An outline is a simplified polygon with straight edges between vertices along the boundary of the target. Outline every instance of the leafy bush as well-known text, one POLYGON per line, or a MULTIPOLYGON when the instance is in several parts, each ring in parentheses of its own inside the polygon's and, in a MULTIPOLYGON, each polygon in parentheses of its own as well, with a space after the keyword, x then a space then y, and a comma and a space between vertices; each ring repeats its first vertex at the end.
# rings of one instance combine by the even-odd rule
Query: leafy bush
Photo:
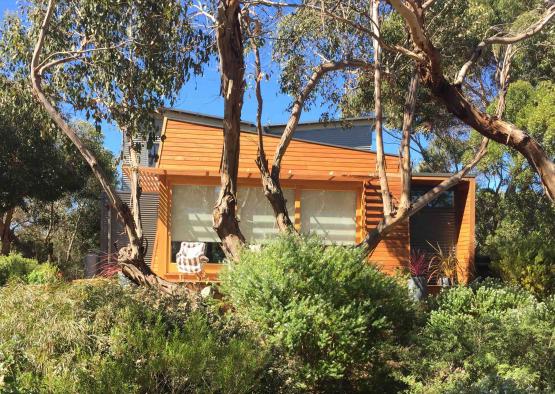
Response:
POLYGON ((49 263, 44 263, 39 265, 28 274, 26 278, 29 284, 41 284, 54 283, 58 281, 60 277, 60 272, 58 268, 53 265, 49 263))
POLYGON ((49 263, 44 263, 40 264, 35 260, 22 257, 20 254, 13 254, 13 253, 7 256, 0 256, 0 287, 11 281, 16 279, 22 282, 33 284, 44 284, 57 282, 60 274, 58 268, 49 263))
POLYGON ((260 390, 261 375, 268 357, 233 321, 224 321, 211 312, 211 308, 183 297, 162 298, 145 290, 119 287, 114 281, 96 280, 72 284, 59 283, 53 286, 30 286, 14 282, 0 289, 0 392, 111 393, 174 393, 178 392, 213 393, 248 393, 260 390))
POLYGON ((17 278, 24 280, 26 279, 27 275, 31 273, 38 266, 38 262, 33 259, 28 259, 23 257, 19 254, 13 253, 7 256, 0 256, 0 286, 4 285, 10 280, 17 278))
MULTIPOLYGON (((541 226, 537 229, 530 229, 523 231, 516 222, 503 222, 495 234, 489 236, 491 255, 494 260, 493 265, 499 272, 502 279, 506 282, 519 285, 539 296, 546 296, 550 294, 555 294, 555 249, 545 234, 546 229, 541 226)), ((553 237, 553 233, 549 237, 553 237)))
POLYGON ((478 223, 477 236, 479 243, 479 253, 490 256, 494 267, 504 281, 521 286, 541 297, 545 297, 555 293, 555 221, 555 209, 552 203, 538 192, 527 186, 522 190, 505 194, 501 200, 495 193, 487 190, 482 190, 478 199, 477 212, 478 223))
POLYGON ((222 292, 241 321, 249 325, 259 334, 261 342, 270 344, 280 354, 279 373, 289 377, 290 387, 286 390, 345 391, 396 390, 397 386, 392 377, 391 366, 396 357, 397 342, 402 341, 414 322, 414 304, 408 299, 406 287, 400 286, 392 279, 368 264, 358 248, 324 245, 318 237, 280 236, 263 247, 260 252, 245 250, 241 253, 240 261, 222 274, 222 292))
POLYGON ((493 282, 487 282, 474 289, 467 287, 457 287, 442 293, 437 300, 437 304, 430 314, 427 323, 416 338, 416 343, 408 354, 410 373, 404 378, 411 387, 411 392, 431 393, 538 392, 555 392, 555 348, 553 344, 555 321, 555 299, 551 298, 541 302, 524 290, 502 286, 493 282))

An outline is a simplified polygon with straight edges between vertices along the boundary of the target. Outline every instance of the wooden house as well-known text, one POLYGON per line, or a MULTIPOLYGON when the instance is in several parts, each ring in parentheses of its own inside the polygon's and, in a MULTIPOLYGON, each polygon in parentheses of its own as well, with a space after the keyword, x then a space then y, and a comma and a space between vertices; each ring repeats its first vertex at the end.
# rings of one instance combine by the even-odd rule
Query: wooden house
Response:
MULTIPOLYGON (((143 214, 149 249, 148 260, 154 272, 170 281, 196 280, 196 276, 178 272, 175 260, 181 241, 205 241, 210 262, 205 269, 209 280, 217 280, 222 258, 218 237, 212 228, 212 212, 219 186, 219 168, 223 136, 221 118, 167 109, 160 120, 160 138, 148 156, 145 152, 141 175, 144 205, 148 207, 143 214)), ((341 131, 340 125, 304 124, 289 147, 282 164, 282 183, 290 215, 298 231, 321 234, 327 241, 349 245, 359 243, 368 231, 377 225, 381 217, 382 206, 376 169, 376 154, 369 149, 370 142, 362 147, 351 147, 348 142, 354 130, 360 134, 364 128, 371 139, 369 121, 353 120, 350 128, 341 131), (332 133, 335 143, 327 143, 315 129, 333 126, 341 136, 332 133), (319 139, 309 139, 312 134, 319 139)), ((471 274, 474 260, 475 178, 466 176, 458 185, 403 224, 379 244, 369 258, 369 263, 377 265, 388 274, 407 266, 411 250, 429 250, 431 244, 455 251, 461 265, 459 278, 466 282, 471 274)), ((257 150, 257 135, 253 124, 242 123, 241 146, 238 186, 238 212, 241 230, 249 243, 262 241, 277 233, 271 208, 262 192, 259 174, 255 161, 257 150)), ((117 239, 124 242, 112 215, 104 213, 102 248, 108 253, 117 239)), ((412 178, 412 190, 415 195, 426 191, 450 175, 415 173, 412 178)), ((395 199, 400 193, 399 157, 388 154, 386 161, 389 183, 395 199)), ((274 126, 266 130, 263 143, 270 159, 279 140, 278 127, 274 126)), ((128 168, 123 166, 123 174, 128 174, 128 168)))

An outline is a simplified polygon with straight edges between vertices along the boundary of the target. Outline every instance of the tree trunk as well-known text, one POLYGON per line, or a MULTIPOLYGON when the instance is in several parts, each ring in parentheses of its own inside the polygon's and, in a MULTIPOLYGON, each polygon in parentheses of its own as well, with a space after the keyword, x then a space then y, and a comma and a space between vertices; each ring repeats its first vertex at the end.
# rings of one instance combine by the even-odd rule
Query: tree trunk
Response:
POLYGON ((131 243, 134 259, 143 260, 146 253, 144 245, 144 234, 142 225, 142 221, 140 205, 140 199, 142 192, 140 184, 139 161, 140 148, 137 148, 133 142, 131 133, 128 133, 127 136, 130 144, 129 147, 129 154, 131 174, 130 185, 131 190, 130 197, 130 202, 136 234, 136 240, 135 244, 131 243))
POLYGON ((382 198, 383 210, 383 214, 386 222, 389 221, 393 213, 393 204, 389 188, 386 170, 386 166, 384 149, 382 123, 383 120, 381 98, 381 84, 382 80, 381 73, 381 50, 378 38, 380 33, 379 28, 379 0, 373 0, 371 17, 372 19, 372 29, 374 36, 372 40, 373 44, 374 70, 374 101, 376 144, 376 165, 380 183, 380 187, 382 198))
POLYGON ((411 79, 405 103, 402 132, 402 137, 400 153, 400 158, 401 184, 402 190, 399 205, 399 211, 404 212, 410 208, 411 200, 411 178, 412 174, 410 150, 411 132, 416 103, 416 98, 418 87, 419 78, 418 74, 415 70, 411 79))
POLYGON ((431 202, 437 198, 443 193, 459 183, 465 175, 475 167, 487 152, 488 139, 484 138, 473 160, 462 169, 430 190, 413 203, 409 209, 403 212, 400 212, 386 223, 383 218, 378 225, 378 226, 368 233, 362 245, 365 249, 366 254, 370 254, 377 246, 382 239, 386 236, 399 224, 403 222, 418 212, 431 202))
MULTIPOLYGON (((71 255, 71 253, 76 236, 79 226, 81 216, 81 212, 79 212, 76 220, 74 229, 71 235, 69 243, 66 251, 65 264, 67 265, 69 262, 71 255)), ((80 207, 76 208, 79 209, 79 208, 80 207)))
POLYGON ((317 67, 314 71, 306 85, 294 101, 289 119, 282 134, 275 151, 274 158, 271 171, 269 171, 266 158, 258 155, 257 164, 260 170, 265 194, 269 201, 274 211, 278 228, 282 231, 295 231, 287 210, 286 203, 280 183, 281 162, 293 137, 301 117, 303 107, 306 100, 317 85, 320 80, 326 73, 351 68, 362 68, 367 69, 373 66, 367 62, 359 59, 352 59, 335 62, 326 62, 317 67))
POLYGON ((276 222, 276 224, 280 232, 295 232, 294 225, 289 216, 284 195, 280 184, 279 175, 279 171, 270 173, 268 169, 268 165, 262 163, 262 158, 259 156, 256 161, 256 163, 260 170, 264 194, 268 200, 273 209, 276 222))
POLYGON ((120 251, 118 262, 121 264, 123 273, 136 284, 154 286, 165 292, 169 292, 169 288, 175 290, 177 285, 166 281, 156 276, 145 262, 143 256, 137 253, 142 246, 137 234, 133 216, 127 204, 122 201, 99 164, 98 160, 94 155, 85 145, 76 132, 66 121, 47 97, 42 88, 42 76, 39 71, 40 60, 45 40, 55 6, 55 0, 49 0, 47 8, 34 49, 31 65, 31 79, 33 94, 54 122, 70 140, 80 153, 91 169, 107 197, 110 204, 116 211, 125 228, 130 244, 120 251))
MULTIPOLYGON (((410 151, 410 131, 414 114, 418 84, 418 76, 416 72, 411 80, 407 94, 405 105, 403 123, 402 160, 402 179, 403 188, 399 208, 394 218, 388 221, 384 218, 367 236, 364 242, 367 253, 371 253, 376 248, 380 241, 398 225, 412 216, 443 193, 460 182, 463 177, 477 165, 487 152, 487 148, 489 141, 488 137, 483 138, 476 155, 471 162, 455 174, 441 183, 411 204, 409 199, 410 195, 410 185, 407 189, 405 182, 410 182, 410 160, 407 164, 406 158, 410 151)), ((497 118, 501 118, 505 108, 505 99, 509 83, 511 62, 514 54, 513 46, 509 45, 506 50, 499 78, 499 91, 496 112, 497 118)))
POLYGON ((251 45, 255 59, 255 65, 256 83, 255 87, 257 102, 257 113, 256 120, 257 126, 258 146, 257 157, 255 161, 260 171, 263 191, 273 210, 277 227, 280 232, 288 232, 295 231, 294 226, 289 216, 283 192, 280 185, 279 176, 279 169, 272 174, 269 169, 264 147, 262 122, 261 121, 263 105, 261 90, 262 73, 260 59, 259 49, 257 44, 255 35, 261 31, 259 22, 255 20, 255 31, 249 30, 251 45))
MULTIPOLYGON (((410 81, 406 96, 404 108, 400 157, 401 162, 400 166, 402 191, 398 209, 394 214, 389 217, 385 215, 385 208, 383 218, 373 230, 368 233, 362 244, 365 248, 367 254, 371 253, 377 246, 381 240, 395 228, 399 224, 417 212, 411 204, 411 200, 410 196, 412 172, 410 162, 410 150, 411 132, 417 96, 419 74, 415 71, 410 81)), ((438 189, 431 200, 437 198, 446 188, 438 189)), ((421 199, 427 196, 425 194, 421 199)), ((461 179, 463 175, 458 179, 461 179)))
POLYGON ((243 44, 239 17, 240 13, 239 0, 220 0, 218 4, 216 37, 220 61, 221 85, 221 92, 224 98, 223 143, 222 156, 220 168, 221 182, 221 189, 213 213, 213 226, 222 242, 222 247, 226 256, 236 259, 245 240, 240 230, 236 214, 237 200, 237 185, 240 145, 240 125, 244 91, 244 71, 243 44))
POLYGON ((11 228, 11 223, 14 211, 14 208, 10 209, 4 214, 0 218, 2 221, 0 224, 0 232, 1 244, 0 255, 7 255, 10 253, 12 237, 11 228))

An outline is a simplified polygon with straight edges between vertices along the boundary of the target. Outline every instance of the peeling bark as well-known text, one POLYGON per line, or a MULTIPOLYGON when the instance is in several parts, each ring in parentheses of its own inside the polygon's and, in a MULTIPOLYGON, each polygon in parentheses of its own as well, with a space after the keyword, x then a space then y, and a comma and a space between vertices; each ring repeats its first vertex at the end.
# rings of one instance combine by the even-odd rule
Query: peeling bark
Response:
POLYGON ((240 125, 244 91, 244 72, 243 43, 240 20, 240 6, 238 0, 220 0, 218 4, 216 37, 220 61, 221 85, 221 92, 224 99, 223 142, 222 156, 220 168, 221 182, 221 189, 213 213, 213 227, 221 240, 224 253, 230 258, 237 259, 240 249, 246 240, 240 230, 236 214, 237 202, 237 185, 240 145, 240 125))

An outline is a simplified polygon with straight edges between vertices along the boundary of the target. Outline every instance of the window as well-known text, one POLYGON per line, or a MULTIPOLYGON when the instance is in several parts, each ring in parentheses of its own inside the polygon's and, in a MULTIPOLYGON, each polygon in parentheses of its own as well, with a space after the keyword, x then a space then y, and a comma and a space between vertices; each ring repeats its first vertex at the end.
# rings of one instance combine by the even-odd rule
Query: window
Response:
POLYGON ((354 244, 356 239, 356 191, 351 191, 306 190, 301 191, 301 228, 304 233, 314 233, 324 237, 329 243, 334 242, 340 244, 354 244))
POLYGON ((217 196, 217 189, 213 186, 189 185, 173 186, 172 194, 171 233, 171 261, 175 262, 176 255, 180 248, 181 242, 192 242, 201 241, 207 243, 206 255, 212 263, 222 261, 224 257, 223 252, 219 246, 220 240, 216 233, 212 227, 212 212, 217 196))
MULTIPOLYGON (((448 190, 427 205, 428 208, 454 208, 454 190, 448 190)), ((422 196, 433 187, 418 187, 411 190, 411 199, 414 203, 418 198, 422 196)))
MULTIPOLYGON (((224 260, 224 254, 219 245, 221 241, 212 227, 212 217, 213 208, 219 192, 219 187, 213 186, 191 185, 179 185, 172 188, 171 241, 171 259, 175 262, 175 256, 179 250, 181 242, 207 242, 207 256, 211 262, 218 262, 224 260)), ((273 211, 264 194, 261 187, 240 187, 238 191, 238 215, 241 230, 248 243, 265 240, 271 236, 278 233, 273 211)), ((290 215, 294 214, 294 191, 290 189, 283 189, 290 215)))
MULTIPOLYGON (((273 210, 266 197, 261 187, 240 187, 238 190, 238 215, 240 222, 240 228, 247 242, 251 243, 263 241, 278 233, 279 231, 275 222, 275 218, 273 210)), ((294 213, 294 190, 290 189, 283 189, 283 193, 286 200, 287 209, 290 216, 293 217, 294 213)))
POLYGON ((159 148, 159 144, 158 142, 154 142, 151 147, 148 151, 148 165, 151 167, 155 166, 156 162, 157 162, 159 157, 158 152, 159 148))

